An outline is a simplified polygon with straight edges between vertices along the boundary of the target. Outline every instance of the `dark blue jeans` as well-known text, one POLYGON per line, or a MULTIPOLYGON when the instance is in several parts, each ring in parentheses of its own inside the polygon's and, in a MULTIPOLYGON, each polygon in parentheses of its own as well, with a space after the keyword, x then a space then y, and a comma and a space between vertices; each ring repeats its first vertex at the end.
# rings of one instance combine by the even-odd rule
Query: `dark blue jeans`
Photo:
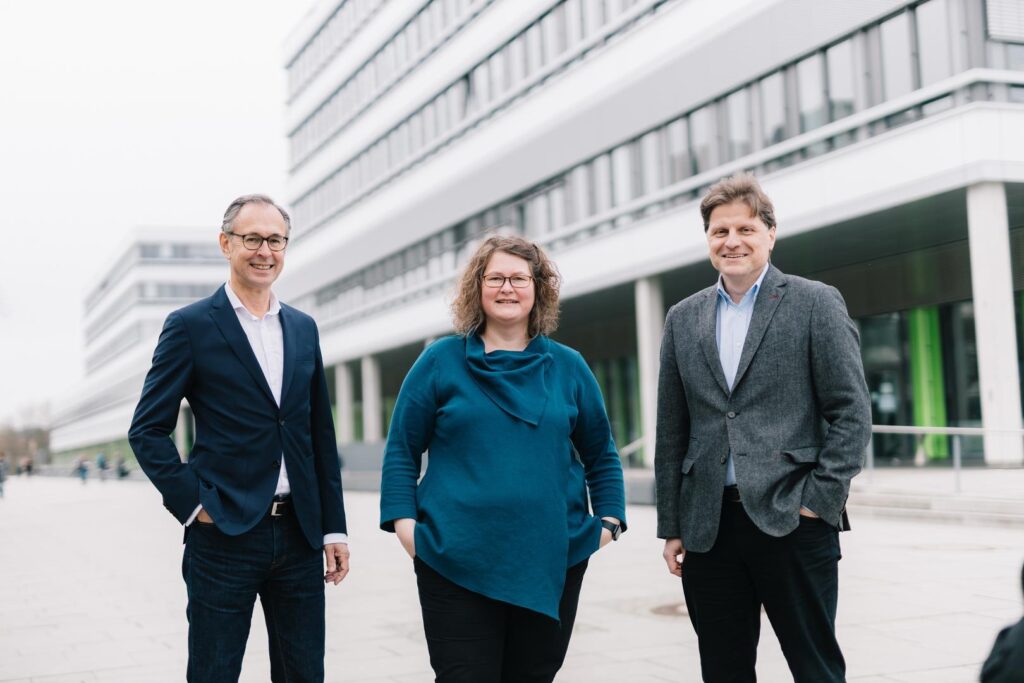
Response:
POLYGON ((709 683, 754 683, 761 606, 767 614, 796 683, 841 683, 845 681, 845 662, 835 635, 838 592, 838 562, 841 556, 837 529, 821 520, 802 517, 796 530, 781 538, 770 537, 755 526, 739 502, 723 501, 719 534, 712 549, 704 553, 689 551, 684 555, 682 584, 689 615, 698 637, 703 680, 709 683))
POLYGON ((324 681, 325 609, 322 551, 312 548, 305 539, 294 516, 272 517, 268 515, 253 529, 239 536, 228 536, 212 525, 194 521, 187 532, 182 568, 188 596, 189 648, 187 680, 192 683, 222 683, 238 680, 251 622, 256 595, 260 597, 268 632, 272 682, 320 682, 324 681))

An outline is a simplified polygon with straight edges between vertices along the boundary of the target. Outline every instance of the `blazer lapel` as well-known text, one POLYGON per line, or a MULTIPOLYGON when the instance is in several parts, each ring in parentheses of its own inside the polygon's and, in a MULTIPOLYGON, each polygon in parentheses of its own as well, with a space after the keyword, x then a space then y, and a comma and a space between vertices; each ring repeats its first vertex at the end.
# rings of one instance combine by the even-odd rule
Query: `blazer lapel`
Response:
POLYGON ((723 391, 728 395, 730 391, 725 378, 720 356, 718 350, 716 333, 718 301, 717 288, 711 287, 702 305, 699 332, 700 344, 711 372, 713 376, 723 391))
POLYGON ((758 293, 747 334, 742 351, 733 387, 737 386, 748 368, 774 314, 785 293, 785 277, 773 266, 769 266, 769 271, 762 282, 762 287, 758 293))
POLYGON ((221 286, 214 298, 213 306, 210 314, 215 324, 225 339, 229 347, 272 403, 277 406, 270 388, 235 312, 221 286))
POLYGON ((281 405, 284 405, 294 371, 297 345, 297 333, 295 321, 290 312, 282 304, 279 314, 279 320, 281 324, 283 333, 284 355, 282 384, 281 391, 281 405))

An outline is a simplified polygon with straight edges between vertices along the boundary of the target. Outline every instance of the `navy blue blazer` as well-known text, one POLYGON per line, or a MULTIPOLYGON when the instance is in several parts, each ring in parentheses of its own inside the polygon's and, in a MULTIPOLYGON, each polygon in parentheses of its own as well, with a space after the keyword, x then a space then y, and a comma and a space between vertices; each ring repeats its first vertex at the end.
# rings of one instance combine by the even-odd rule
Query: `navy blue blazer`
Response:
POLYGON ((140 466, 163 496, 164 505, 184 525, 200 502, 222 532, 236 536, 254 527, 268 510, 277 485, 282 454, 285 460, 294 510, 306 539, 314 548, 322 548, 325 533, 346 533, 339 458, 316 324, 311 317, 282 303, 280 313, 284 344, 283 378, 279 408, 236 315, 222 287, 211 296, 171 313, 164 324, 129 432, 129 440, 140 466), (187 462, 182 462, 172 439, 182 398, 187 399, 195 417, 196 437, 187 462))

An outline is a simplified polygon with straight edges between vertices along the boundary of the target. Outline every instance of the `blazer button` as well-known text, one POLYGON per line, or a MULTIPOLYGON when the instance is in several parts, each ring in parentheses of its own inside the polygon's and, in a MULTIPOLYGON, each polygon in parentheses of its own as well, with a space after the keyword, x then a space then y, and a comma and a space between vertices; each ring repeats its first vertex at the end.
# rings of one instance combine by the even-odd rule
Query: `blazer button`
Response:
POLYGON ((721 459, 721 463, 724 464, 727 462, 727 456, 722 456, 721 459))
POLYGON ((274 467, 279 467, 280 465, 280 461, 278 460, 274 460, 272 464, 273 464, 274 467))
POLYGON ((282 419, 278 421, 280 426, 284 426, 285 425, 285 421, 286 420, 282 419))
POLYGON ((727 413, 727 417, 731 419, 736 417, 736 413, 734 411, 730 411, 727 413))

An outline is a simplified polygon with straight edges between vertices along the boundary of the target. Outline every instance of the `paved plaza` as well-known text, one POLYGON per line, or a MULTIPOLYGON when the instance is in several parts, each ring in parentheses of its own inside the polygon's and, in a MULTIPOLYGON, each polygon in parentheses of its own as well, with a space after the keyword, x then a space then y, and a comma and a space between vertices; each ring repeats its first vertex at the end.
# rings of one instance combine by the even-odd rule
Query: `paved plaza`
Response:
MULTIPOLYGON (((186 650, 185 593, 180 574, 181 530, 147 482, 38 478, 7 480, 7 497, 0 501, 0 681, 153 683, 184 680, 186 650)), ((999 628, 1022 615, 1019 573, 1024 554, 1022 529, 892 520, 866 515, 853 520, 855 531, 843 535, 838 626, 852 682, 956 683, 977 680, 977 672, 999 628)), ((630 532, 593 558, 584 585, 575 634, 559 681, 633 683, 699 680, 696 640, 688 620, 680 614, 681 586, 664 570, 652 507, 630 507, 630 532)), ((377 531, 377 495, 355 492, 346 495, 354 568, 346 582, 327 590, 327 681, 417 683, 432 680, 421 628, 412 565, 393 536, 377 531)), ((241 680, 269 681, 265 630, 258 606, 241 680)), ((769 625, 764 621, 758 679, 771 683, 791 680, 769 625)), ((528 547, 521 556, 493 559, 504 562, 530 562, 528 547)))

